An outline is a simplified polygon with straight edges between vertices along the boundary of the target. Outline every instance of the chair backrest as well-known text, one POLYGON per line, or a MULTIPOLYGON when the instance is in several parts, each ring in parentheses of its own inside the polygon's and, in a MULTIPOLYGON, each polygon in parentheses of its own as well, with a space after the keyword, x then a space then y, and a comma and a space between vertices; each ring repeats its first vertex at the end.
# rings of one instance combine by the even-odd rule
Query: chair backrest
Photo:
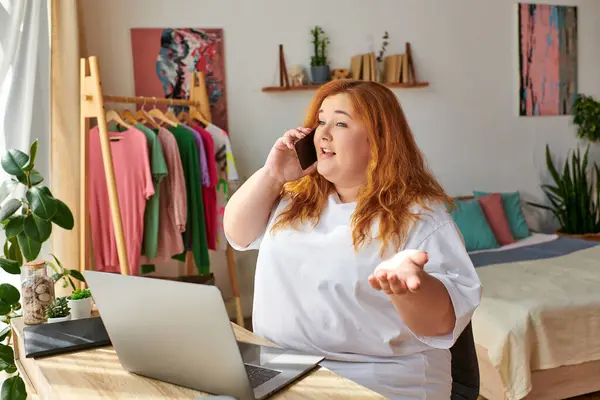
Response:
POLYGON ((451 400, 477 400, 480 389, 480 379, 478 363, 471 323, 469 323, 450 350, 452 359, 451 364, 453 382, 452 387, 451 400))

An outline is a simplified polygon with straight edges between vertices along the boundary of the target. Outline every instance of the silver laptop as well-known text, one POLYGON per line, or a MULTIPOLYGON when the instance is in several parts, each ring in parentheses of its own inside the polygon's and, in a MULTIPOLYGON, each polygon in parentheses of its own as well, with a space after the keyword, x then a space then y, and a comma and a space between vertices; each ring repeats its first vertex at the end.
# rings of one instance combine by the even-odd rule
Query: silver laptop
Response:
POLYGON ((124 369, 133 373, 216 395, 228 395, 240 400, 252 400, 265 398, 298 379, 317 366, 323 357, 241 342, 237 342, 219 289, 213 286, 85 270, 84 274, 116 353, 124 369))

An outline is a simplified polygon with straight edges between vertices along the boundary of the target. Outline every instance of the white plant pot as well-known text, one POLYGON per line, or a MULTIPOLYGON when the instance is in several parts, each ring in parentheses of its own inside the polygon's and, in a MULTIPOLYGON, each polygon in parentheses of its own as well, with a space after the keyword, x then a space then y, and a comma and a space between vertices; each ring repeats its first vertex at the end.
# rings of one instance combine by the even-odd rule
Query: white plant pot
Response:
POLYGON ((92 299, 90 296, 89 298, 74 300, 68 299, 68 304, 71 310, 71 317, 73 320, 85 318, 91 318, 92 303, 92 299))
POLYGON ((68 315, 64 317, 48 318, 48 323, 53 323, 58 322, 67 321, 71 319, 71 314, 68 315))

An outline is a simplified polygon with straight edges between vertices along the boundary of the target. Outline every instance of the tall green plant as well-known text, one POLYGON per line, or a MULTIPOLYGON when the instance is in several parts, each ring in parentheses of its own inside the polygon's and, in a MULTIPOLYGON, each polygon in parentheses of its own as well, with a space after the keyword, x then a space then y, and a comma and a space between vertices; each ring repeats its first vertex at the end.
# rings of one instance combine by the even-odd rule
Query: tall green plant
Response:
POLYGON ((325 35, 324 31, 320 26, 316 26, 311 30, 311 34, 313 38, 312 42, 314 50, 314 54, 311 58, 311 66, 322 66, 327 65, 327 55, 326 50, 329 43, 329 39, 325 35))
POLYGON ((554 166, 548 145, 546 148, 546 165, 555 184, 542 184, 542 188, 552 206, 533 203, 528 204, 551 211, 561 224, 560 232, 567 234, 583 234, 600 232, 599 212, 600 184, 600 168, 594 162, 590 172, 588 165, 589 144, 582 158, 579 149, 573 152, 570 159, 566 160, 561 172, 554 166))
MULTIPOLYGON (((39 255, 43 243, 50 238, 54 224, 64 229, 71 230, 74 225, 74 218, 67 205, 54 197, 47 186, 41 185, 45 178, 34 168, 38 147, 37 139, 31 144, 29 154, 13 149, 8 150, 0 160, 3 170, 11 176, 0 185, 0 203, 4 203, 0 209, 0 226, 4 231, 7 240, 4 246, 4 257, 0 257, 0 267, 10 274, 20 274, 23 262, 35 260, 39 255), (24 196, 20 196, 21 188, 24 189, 24 196)), ((0 393, 1 400, 25 400, 27 396, 25 385, 17 369, 11 342, 11 320, 21 315, 20 293, 14 286, 6 283, 0 285, 0 321, 8 325, 0 333, 0 370, 12 376, 4 381, 0 393)))
POLYGON ((578 126, 577 135, 580 138, 588 140, 591 142, 596 142, 600 141, 600 102, 596 101, 593 97, 581 94, 578 94, 573 106, 573 123, 578 126))

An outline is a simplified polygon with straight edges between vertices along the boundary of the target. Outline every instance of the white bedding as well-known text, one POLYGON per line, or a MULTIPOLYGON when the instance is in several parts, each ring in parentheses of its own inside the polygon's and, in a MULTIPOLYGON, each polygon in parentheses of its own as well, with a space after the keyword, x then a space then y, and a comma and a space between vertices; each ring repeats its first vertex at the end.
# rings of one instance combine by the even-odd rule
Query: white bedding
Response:
MULTIPOLYGON (((531 389, 531 371, 600 360, 600 245, 552 258, 497 264, 476 268, 483 286, 483 299, 472 320, 475 342, 487 349, 490 361, 497 370, 506 389, 508 400, 517 400, 526 396, 531 389)), ((536 234, 510 246, 513 248, 555 240, 558 235, 544 235, 536 234)), ((499 251, 508 250, 509 246, 503 246, 499 251)))
POLYGON ((551 241, 557 239, 559 235, 553 234, 531 233, 533 234, 512 244, 502 246, 498 248, 492 249, 477 250, 475 251, 469 252, 469 254, 475 254, 479 253, 492 252, 503 251, 526 246, 538 244, 551 241))

